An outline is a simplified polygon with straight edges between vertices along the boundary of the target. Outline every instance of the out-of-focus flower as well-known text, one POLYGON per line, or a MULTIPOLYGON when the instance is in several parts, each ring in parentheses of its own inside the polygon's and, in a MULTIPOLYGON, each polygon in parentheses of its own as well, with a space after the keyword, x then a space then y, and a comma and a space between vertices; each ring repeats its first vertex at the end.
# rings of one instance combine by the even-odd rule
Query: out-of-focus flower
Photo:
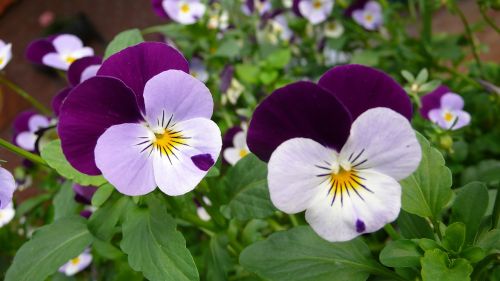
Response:
POLYGON ((14 133, 13 142, 18 146, 26 150, 33 152, 37 150, 36 143, 40 136, 40 132, 45 129, 51 126, 51 120, 47 117, 36 113, 32 111, 24 111, 18 115, 14 121, 14 133))
POLYGON ((13 194, 16 188, 16 183, 14 178, 12 174, 4 168, 0 167, 0 209, 3 209, 8 207, 12 202, 12 200, 13 194))
POLYGON ((272 7, 271 1, 269 0, 245 0, 245 4, 242 4, 241 8, 244 14, 249 15, 250 15, 256 11, 261 16, 270 11, 272 7))
MULTIPOLYGON (((202 204, 197 204, 199 205, 197 208, 197 214, 200 219, 204 221, 208 221, 211 220, 211 216, 210 215, 203 206, 200 205, 202 204)), ((209 198, 205 196, 203 196, 202 199, 204 203, 208 206, 211 206, 212 204, 209 198)))
POLYGON ((461 128, 470 124, 471 118, 470 114, 463 110, 464 104, 464 100, 460 95, 453 93, 445 86, 440 86, 432 92, 422 97, 422 108, 419 110, 422 116, 436 124, 440 127, 447 130, 456 130, 461 128))
POLYGON ((271 28, 271 34, 273 34, 279 38, 283 41, 288 41, 291 39, 293 35, 293 31, 289 28, 287 19, 286 19, 285 15, 280 14, 269 20, 269 24, 271 28))
POLYGON ((101 174, 121 193, 134 196, 146 194, 159 187, 163 193, 174 196, 184 194, 195 188, 215 162, 219 155, 221 147, 221 134, 216 124, 210 120, 213 110, 213 102, 211 93, 203 83, 190 75, 187 61, 178 51, 163 43, 153 42, 146 42, 125 49, 113 55, 103 62, 96 76, 83 82, 72 90, 61 107, 58 128, 64 154, 70 163, 79 171, 91 175, 101 174))
POLYGON ((243 92, 244 92, 245 88, 236 78, 233 78, 230 83, 229 87, 225 93, 223 93, 222 98, 222 104, 226 104, 228 102, 233 105, 237 103, 237 101, 243 92))
POLYGON ((86 205, 84 210, 81 211, 80 214, 82 217, 89 218, 95 210, 95 208, 89 204, 91 204, 92 197, 97 190, 97 187, 91 186, 83 186, 78 184, 74 184, 72 187, 75 194, 74 200, 84 205, 86 205))
POLYGON ((204 14, 206 10, 206 6, 199 0, 165 0, 161 1, 161 7, 163 8, 163 12, 159 7, 160 1, 154 0, 152 2, 155 12, 159 15, 164 17, 166 16, 171 19, 179 23, 184 24, 192 24, 198 21, 204 14))
POLYGON ((330 48, 328 46, 324 48, 323 53, 325 60, 325 65, 328 66, 334 66, 334 65, 347 63, 349 61, 350 57, 347 53, 330 48))
POLYGON ((52 108, 56 116, 60 115, 59 114, 60 106, 71 90, 76 86, 82 82, 96 75, 99 69, 102 62, 102 58, 97 56, 89 56, 77 60, 73 63, 70 66, 67 73, 67 77, 70 85, 59 92, 52 100, 52 108))
POLYGON ((76 36, 71 34, 61 34, 59 35, 51 36, 47 38, 35 40, 28 47, 26 53, 26 57, 33 63, 44 65, 57 69, 64 70, 66 71, 73 62, 83 57, 91 56, 95 53, 92 48, 84 46, 82 41, 76 36))
POLYGON ((375 1, 369 1, 364 5, 363 9, 354 10, 352 13, 353 20, 368 30, 374 30, 378 28, 382 25, 383 21, 382 13, 382 9, 379 3, 375 1))
POLYGON ((332 12, 334 4, 334 0, 295 0, 293 4, 294 5, 293 9, 306 19, 313 24, 318 24, 324 21, 329 17, 332 12))
POLYGON ((331 38, 337 38, 341 36, 344 32, 344 27, 340 22, 336 21, 332 21, 325 24, 325 26, 324 33, 326 37, 331 38))
POLYGON ((232 140, 232 146, 226 148, 223 152, 223 156, 225 161, 234 166, 237 162, 249 154, 250 152, 246 142, 246 139, 247 133, 245 129, 244 130, 237 132, 234 136, 232 140))
POLYGON ((218 9, 216 9, 212 11, 211 10, 208 21, 207 26, 210 29, 218 30, 222 31, 226 30, 229 26, 229 15, 227 11, 218 9))
POLYGON ((3 70, 10 61, 12 58, 12 51, 11 49, 13 44, 9 43, 8 44, 1 40, 0 41, 0 71, 3 70))
POLYGON ((200 80, 200 81, 205 82, 209 79, 209 75, 205 66, 201 59, 197 58, 193 58, 190 62, 190 74, 194 77, 200 80))
POLYGON ((47 27, 54 22, 55 16, 53 12, 51 11, 45 11, 39 16, 38 21, 39 25, 42 27, 47 27))
POLYGON ((306 219, 317 234, 329 241, 343 241, 352 239, 362 234, 376 231, 397 218, 401 204, 401 187, 398 182, 412 173, 417 167, 421 158, 421 149, 409 121, 412 115, 412 106, 408 95, 392 78, 380 71, 360 65, 347 65, 333 68, 322 76, 317 84, 305 81, 293 83, 277 90, 265 99, 256 109, 249 127, 247 140, 250 150, 263 160, 268 162, 268 183, 272 202, 281 211, 292 214, 306 210, 306 219))
POLYGON ((12 203, 10 203, 5 206, 5 207, 0 209, 0 228, 4 226, 10 222, 15 216, 15 210, 12 203))
POLYGON ((88 267, 91 263, 92 261, 92 256, 89 250, 86 250, 78 256, 72 259, 65 264, 59 268, 59 271, 67 276, 72 276, 82 271, 88 267))

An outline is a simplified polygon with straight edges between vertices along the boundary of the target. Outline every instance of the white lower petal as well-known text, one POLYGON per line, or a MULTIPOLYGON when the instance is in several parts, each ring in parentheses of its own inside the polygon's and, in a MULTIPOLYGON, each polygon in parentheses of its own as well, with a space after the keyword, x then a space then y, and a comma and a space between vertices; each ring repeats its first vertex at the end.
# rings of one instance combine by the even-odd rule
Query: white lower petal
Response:
POLYGON ((70 64, 64 60, 60 54, 56 53, 50 53, 45 55, 42 59, 43 64, 57 69, 64 70, 68 70, 70 64))
POLYGON ((15 141, 17 145, 26 150, 30 151, 34 151, 37 138, 37 137, 34 133, 30 132, 23 132, 19 134, 16 137, 15 141))
POLYGON ((0 227, 2 227, 9 223, 15 216, 15 210, 12 203, 9 203, 4 209, 0 209, 0 227))
POLYGON ((241 149, 239 149, 232 147, 228 147, 230 148, 226 148, 223 152, 223 156, 226 161, 230 164, 234 166, 237 162, 243 158, 241 154, 241 149))

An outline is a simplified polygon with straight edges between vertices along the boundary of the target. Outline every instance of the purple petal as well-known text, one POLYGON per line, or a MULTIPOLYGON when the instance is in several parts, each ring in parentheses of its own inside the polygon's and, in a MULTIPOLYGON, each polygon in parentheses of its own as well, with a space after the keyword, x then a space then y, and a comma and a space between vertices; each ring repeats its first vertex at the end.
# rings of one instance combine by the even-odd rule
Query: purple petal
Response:
POLYGON ((268 161, 272 153, 280 144, 289 139, 299 137, 310 138, 324 145, 335 149, 339 151, 347 139, 352 120, 348 111, 333 95, 314 83, 302 81, 291 84, 275 91, 258 106, 255 111, 249 127, 247 141, 250 150, 264 161, 268 161))
POLYGON ((412 114, 412 105, 409 97, 404 90, 396 81, 386 74, 376 69, 360 65, 346 65, 335 67, 325 73, 319 81, 319 85, 323 87, 335 95, 344 105, 350 112, 353 120, 370 108, 381 107, 387 107, 401 114, 411 121, 412 114))
POLYGON ((1 167, 0 168, 0 209, 4 208, 11 203, 13 195, 14 192, 16 188, 16 184, 14 178, 10 172, 5 169, 1 167))
POLYGON ((441 104, 441 97, 447 93, 451 92, 448 87, 444 86, 440 86, 435 89, 435 90, 421 98, 422 106, 420 109, 420 113, 423 118, 428 119, 429 119, 429 114, 430 110, 440 108, 441 104))
POLYGON ((166 44, 157 42, 145 42, 125 49, 109 57, 102 65, 98 72, 98 75, 115 77, 123 81, 133 91, 136 96, 139 107, 144 113, 144 105, 143 92, 146 82, 156 75, 166 70, 175 69, 189 73, 188 63, 180 52, 166 44))
POLYGON ((80 59, 77 60, 70 65, 67 76, 69 81, 72 86, 75 86, 82 82, 82 73, 90 66, 96 65, 100 65, 102 63, 102 59, 100 57, 96 56, 91 56, 87 57, 84 57, 80 59))
POLYGON ((87 219, 90 218, 91 214, 92 216, 92 211, 90 210, 83 210, 80 212, 80 216, 81 216, 87 219))
POLYGON ((292 10, 297 16, 302 17, 301 12, 300 14, 299 3, 303 0, 293 0, 292 10))
POLYGON ((52 98, 51 105, 54 112, 56 116, 59 116, 60 112, 60 108, 64 100, 69 94, 72 89, 72 87, 67 87, 63 89, 52 98))
POLYGON ((83 204, 90 204, 91 202, 92 197, 96 191, 98 187, 90 186, 84 186, 77 184, 73 184, 73 189, 75 193, 75 200, 83 204))
POLYGON ((464 102, 463 98, 459 95, 454 93, 447 93, 441 97, 441 107, 444 108, 452 110, 462 110, 464 106, 464 102))
POLYGON ((32 42, 31 42, 26 51, 26 58, 32 62, 33 63, 39 64, 43 64, 42 60, 45 55, 56 51, 51 41, 47 39, 39 39, 32 42))
POLYGON ((356 0, 344 11, 344 15, 347 17, 352 17, 352 13, 356 10, 362 10, 365 6, 368 1, 369 3, 369 0, 356 0))
POLYGON ((95 163, 94 154, 94 149, 98 138, 110 127, 117 124, 139 122, 142 118, 132 91, 119 80, 111 77, 93 77, 86 81, 75 87, 64 101, 60 109, 58 131, 61 139, 63 152, 70 163, 78 170, 83 173, 91 175, 98 175, 100 172, 95 163))
POLYGON ((196 167, 203 171, 207 171, 216 163, 210 154, 200 154, 191 157, 192 162, 194 163, 196 167))
POLYGON ((221 79, 220 86, 220 91, 223 93, 225 93, 229 88, 234 75, 234 67, 231 65, 227 65, 223 70, 220 75, 220 81, 221 79))
POLYGON ((168 15, 167 14, 164 9, 162 4, 163 0, 152 0, 151 3, 154 11, 158 16, 162 18, 169 19, 168 15))
POLYGON ((229 147, 232 147, 233 145, 233 141, 234 137, 237 133, 242 131, 242 128, 238 126, 236 126, 227 130, 223 137, 223 143, 222 150, 224 150, 229 147))
POLYGON ((14 121, 13 125, 14 131, 14 135, 15 135, 21 132, 28 131, 29 131, 29 121, 31 117, 37 114, 36 112, 32 110, 27 110, 29 111, 24 111, 17 115, 14 121))

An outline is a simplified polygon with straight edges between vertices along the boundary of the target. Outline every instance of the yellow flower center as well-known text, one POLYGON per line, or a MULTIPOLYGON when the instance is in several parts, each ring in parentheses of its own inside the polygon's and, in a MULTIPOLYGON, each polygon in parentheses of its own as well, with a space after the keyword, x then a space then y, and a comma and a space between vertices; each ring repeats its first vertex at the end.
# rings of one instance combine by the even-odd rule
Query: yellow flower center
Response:
POLYGON ((419 85, 415 83, 411 85, 411 89, 413 92, 417 92, 419 89, 419 85))
POLYGON ((242 158, 248 155, 250 153, 245 149, 241 149, 239 152, 239 156, 242 158))
POLYGON ((175 155, 173 150, 178 150, 178 145, 186 145, 186 138, 182 136, 181 131, 174 131, 170 129, 166 129, 163 133, 155 133, 155 139, 153 143, 154 148, 158 150, 163 155, 168 155, 166 156, 175 155))
POLYGON ((363 182, 365 179, 359 176, 357 171, 354 169, 346 170, 341 167, 337 173, 332 172, 329 177, 329 186, 330 186, 328 194, 332 197, 331 205, 333 205, 336 200, 340 198, 341 205, 343 203, 344 195, 350 196, 355 194, 361 198, 362 198, 359 192, 360 189, 364 189, 370 192, 372 191, 363 184, 363 182))
POLYGON ((80 257, 77 257, 72 259, 71 258, 70 262, 72 265, 76 265, 80 263, 80 257))
POLYGON ((3 64, 4 60, 3 57, 0 57, 0 65, 3 64))
POLYGON ((69 64, 73 63, 76 59, 75 57, 71 56, 67 56, 63 59, 69 64))
POLYGON ((180 8, 181 12, 184 13, 188 13, 190 11, 190 7, 189 4, 185 3, 183 3, 180 8))
POLYGON ((370 22, 374 21, 373 20, 373 16, 371 14, 367 14, 364 16, 365 20, 365 21, 370 22))
POLYGON ((446 122, 450 122, 454 119, 454 115, 452 113, 448 112, 447 111, 444 115, 444 118, 446 122))
POLYGON ((322 2, 321 0, 317 0, 313 2, 313 7, 316 9, 320 9, 322 6, 322 2))

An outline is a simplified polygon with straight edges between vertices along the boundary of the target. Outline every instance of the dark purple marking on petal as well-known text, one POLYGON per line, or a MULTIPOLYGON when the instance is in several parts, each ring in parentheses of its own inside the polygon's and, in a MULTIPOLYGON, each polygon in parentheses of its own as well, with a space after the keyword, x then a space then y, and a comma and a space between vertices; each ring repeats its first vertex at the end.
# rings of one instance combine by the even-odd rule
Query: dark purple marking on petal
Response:
POLYGON ((231 65, 227 65, 222 71, 220 75, 220 81, 221 79, 220 86, 220 91, 223 93, 225 93, 229 88, 234 75, 234 71, 235 71, 234 67, 231 65))
POLYGON ((68 79, 71 85, 74 86, 78 85, 81 81, 81 76, 84 70, 90 66, 95 65, 100 65, 102 62, 102 58, 98 56, 90 56, 88 57, 84 57, 77 60, 72 63, 69 68, 67 73, 68 79))
POLYGON ((222 151, 229 147, 233 147, 233 141, 234 137, 238 132, 242 131, 242 128, 238 126, 234 126, 236 127, 232 127, 225 132, 227 133, 224 134, 222 142, 223 142, 222 147, 222 151))
POLYGON ((64 101, 60 109, 58 130, 62 145, 62 149, 68 161, 78 170, 83 173, 91 175, 99 175, 100 172, 95 163, 94 152, 95 146, 99 137, 110 127, 114 125, 126 123, 136 123, 143 120, 142 116, 137 106, 136 100, 132 91, 119 80, 112 77, 101 77, 97 76, 89 79, 80 84, 73 89, 64 101))
POLYGON ((334 67, 325 73, 318 82, 318 84, 336 96, 350 112, 353 119, 354 120, 366 110, 377 107, 386 107, 394 110, 410 120, 412 117, 412 105, 409 96, 397 82, 385 73, 370 67, 352 64, 334 67))
POLYGON ((92 211, 88 210, 83 210, 80 212, 80 216, 85 217, 83 218, 89 219, 92 214, 92 211))
POLYGON ((292 138, 300 137, 313 139, 321 144, 340 151, 348 137, 352 120, 348 111, 331 93, 311 82, 301 81, 286 86, 275 91, 269 96, 256 108, 249 126, 247 141, 250 150, 262 160, 267 162, 273 152, 281 143, 292 138))
POLYGON ((163 0, 151 0, 151 3, 154 11, 156 15, 157 15, 162 18, 167 19, 169 19, 169 17, 162 5, 163 0))
POLYGON ((43 65, 42 59, 45 55, 49 53, 56 52, 56 51, 52 43, 49 39, 39 39, 32 42, 31 42, 26 51, 26 58, 33 63, 43 65))
POLYGON ((75 183, 72 187, 75 193, 75 200, 83 204, 87 204, 87 205, 91 203, 92 196, 93 196, 97 189, 97 187, 91 186, 84 186, 76 184, 75 183))
POLYGON ((302 14, 300 13, 299 4, 302 0, 293 0, 292 10, 297 16, 302 17, 302 14))
POLYGON ((64 100, 69 94, 72 89, 72 87, 66 87, 59 92, 52 98, 51 105, 55 115, 58 116, 59 116, 60 110, 60 108, 64 100))
POLYGON ((349 17, 349 18, 352 17, 352 13, 356 10, 360 10, 363 9, 367 2, 371 1, 369 0, 356 0, 350 5, 348 7, 344 12, 344 16, 349 17))
POLYGON ((143 92, 146 82, 154 76, 167 70, 174 69, 183 71, 189 73, 188 62, 178 50, 164 43, 156 42, 144 42, 125 49, 111 56, 104 61, 97 74, 101 76, 111 76, 119 79, 133 91, 136 97, 140 110, 144 113, 144 103, 143 92))
POLYGON ((207 171, 216 163, 210 154, 200 154, 191 157, 192 162, 196 165, 196 167, 203 171, 207 171))
POLYGON ((362 220, 358 219, 356 221, 355 227, 356 225, 356 230, 359 234, 360 233, 364 232, 366 228, 365 224, 362 220))
POLYGON ((445 86, 440 86, 435 89, 435 90, 421 98, 422 106, 420 110, 420 113, 423 118, 428 119, 429 119, 429 115, 428 117, 429 112, 433 109, 440 108, 441 106, 441 97, 445 95, 447 93, 451 92, 449 88, 445 86))

